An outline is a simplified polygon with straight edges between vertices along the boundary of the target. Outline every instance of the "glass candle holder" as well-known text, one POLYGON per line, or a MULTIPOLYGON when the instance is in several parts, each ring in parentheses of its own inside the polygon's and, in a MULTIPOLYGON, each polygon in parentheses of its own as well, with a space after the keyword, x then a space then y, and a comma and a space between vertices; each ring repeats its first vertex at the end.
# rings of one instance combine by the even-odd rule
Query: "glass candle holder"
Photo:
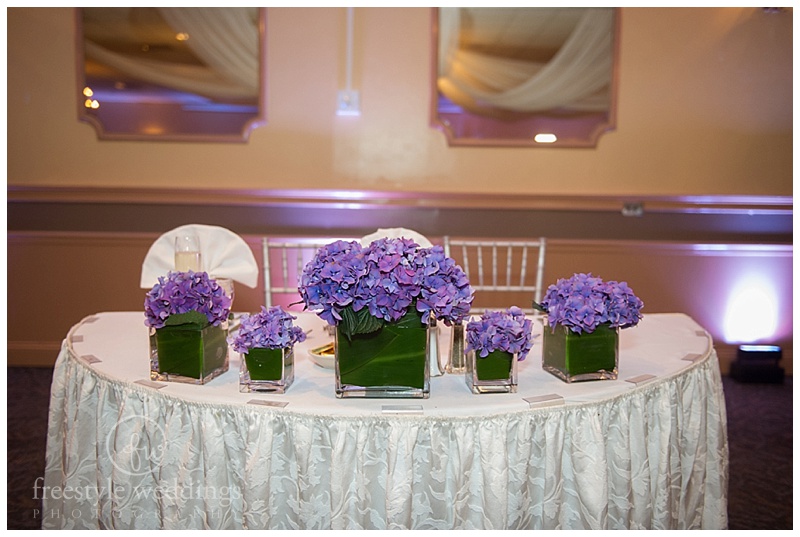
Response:
POLYGON ((202 269, 202 263, 199 237, 194 234, 182 234, 175 237, 174 248, 174 267, 177 272, 200 272, 202 269))
POLYGON ((457 374, 465 373, 466 369, 465 335, 463 322, 459 321, 452 324, 451 337, 451 341, 449 359, 446 368, 446 373, 457 374))
POLYGON ((235 295, 234 284, 233 279, 229 278, 217 278, 212 276, 212 277, 222 289, 225 294, 230 298, 231 304, 230 308, 229 321, 233 316, 233 304, 235 295))

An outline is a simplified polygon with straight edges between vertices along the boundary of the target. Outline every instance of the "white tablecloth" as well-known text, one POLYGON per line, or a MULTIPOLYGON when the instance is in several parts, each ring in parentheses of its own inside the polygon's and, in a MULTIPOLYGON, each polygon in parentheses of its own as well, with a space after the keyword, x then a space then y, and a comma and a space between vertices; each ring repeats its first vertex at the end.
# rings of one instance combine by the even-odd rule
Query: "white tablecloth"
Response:
MULTIPOLYGON (((650 314, 637 327, 620 331, 620 380, 566 384, 541 369, 541 336, 527 360, 519 364, 519 393, 472 395, 460 374, 432 378, 430 400, 335 399, 332 371, 311 363, 306 351, 329 341, 318 317, 301 313, 296 323, 311 332, 307 341, 296 346, 296 379, 286 395, 245 394, 238 391, 239 355, 231 351, 230 371, 204 386, 162 382, 160 389, 149 386, 148 338, 142 312, 112 312, 93 315, 71 329, 55 366, 51 397, 44 488, 36 493, 43 498, 43 528, 192 528, 425 529, 726 528, 727 520, 728 451, 724 400, 716 353, 705 330, 683 314, 650 314), (560 405, 533 408, 525 398, 555 394, 564 399, 560 405), (654 377, 638 384, 626 380, 645 375, 654 377)), ((443 353, 449 346, 447 328, 440 336, 443 353)))

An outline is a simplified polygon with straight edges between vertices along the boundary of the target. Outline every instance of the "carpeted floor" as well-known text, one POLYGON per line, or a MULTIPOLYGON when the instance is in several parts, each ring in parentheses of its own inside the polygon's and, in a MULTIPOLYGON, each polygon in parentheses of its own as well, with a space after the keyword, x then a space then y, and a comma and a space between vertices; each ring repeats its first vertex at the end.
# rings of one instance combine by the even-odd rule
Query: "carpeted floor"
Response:
POLYGON ((793 473, 793 411, 792 378, 788 377, 783 385, 738 383, 727 376, 723 378, 728 419, 729 455, 729 529, 746 530, 792 529, 793 473))
MULTIPOLYGON (((788 377, 784 385, 766 384, 741 384, 725 376, 724 383, 728 420, 730 463, 729 496, 729 527, 734 530, 769 529, 792 529, 793 474, 792 469, 792 379, 788 377)), ((37 478, 43 477, 49 394, 52 370, 38 368, 8 368, 8 488, 7 529, 38 529, 40 525, 41 502, 33 496, 37 478)))

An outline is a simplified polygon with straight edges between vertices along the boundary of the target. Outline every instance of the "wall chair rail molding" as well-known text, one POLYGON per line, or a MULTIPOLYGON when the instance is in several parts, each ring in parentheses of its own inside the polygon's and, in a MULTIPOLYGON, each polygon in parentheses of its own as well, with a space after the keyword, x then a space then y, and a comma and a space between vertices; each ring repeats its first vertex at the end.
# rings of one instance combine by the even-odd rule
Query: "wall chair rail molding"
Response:
POLYGON ((556 238, 721 242, 793 243, 793 199, 787 196, 554 196, 323 190, 210 190, 135 188, 78 188, 9 186, 7 190, 8 230, 54 230, 95 231, 101 226, 108 231, 157 232, 196 220, 201 213, 209 222, 229 228, 240 234, 273 232, 288 235, 319 235, 320 230, 342 236, 360 236, 363 231, 380 227, 407 227, 410 221, 420 233, 432 236, 544 236, 556 238), (636 216, 626 216, 632 203, 641 209, 636 216))

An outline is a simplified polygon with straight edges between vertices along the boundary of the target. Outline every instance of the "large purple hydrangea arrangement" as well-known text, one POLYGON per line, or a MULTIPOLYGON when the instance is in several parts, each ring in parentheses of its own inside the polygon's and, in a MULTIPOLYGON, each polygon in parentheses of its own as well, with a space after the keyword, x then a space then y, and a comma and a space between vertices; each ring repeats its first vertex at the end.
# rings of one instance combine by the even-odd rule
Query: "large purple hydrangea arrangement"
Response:
POLYGON ((157 329, 169 325, 189 324, 193 323, 201 326, 209 324, 216 326, 227 320, 230 313, 231 300, 215 280, 210 278, 206 272, 170 272, 166 277, 160 277, 157 284, 147 293, 145 300, 145 325, 157 329))
POLYGON ((534 306, 547 313, 549 326, 562 325, 579 334, 583 332, 591 333, 601 324, 608 324, 613 328, 624 328, 635 326, 642 317, 643 302, 635 295, 626 282, 609 281, 604 282, 601 278, 579 272, 568 279, 559 279, 556 284, 549 286, 541 303, 534 306))
POLYGON ((526 358, 533 345, 532 322, 519 307, 513 306, 504 311, 485 311, 479 319, 468 322, 466 326, 466 334, 467 350, 477 352, 479 357, 486 357, 490 352, 502 351, 518 355, 518 360, 522 361, 526 358))
POLYGON ((252 315, 243 314, 240 321, 240 326, 235 337, 230 338, 229 342, 235 351, 247 355, 251 349, 256 348, 279 349, 292 347, 295 343, 305 341, 306 335, 302 328, 292 325, 296 317, 283 310, 281 306, 274 306, 268 309, 261 305, 261 312, 252 315))
POLYGON ((423 324, 432 315, 448 324, 462 320, 468 314, 473 298, 473 293, 466 275, 453 259, 446 256, 441 245, 422 249, 414 240, 403 238, 388 238, 374 241, 367 247, 362 247, 358 242, 337 241, 320 248, 313 259, 305 266, 300 278, 299 292, 306 308, 315 312, 331 325, 340 325, 345 334, 370 333, 386 323, 398 321, 413 307, 420 313, 423 324))

